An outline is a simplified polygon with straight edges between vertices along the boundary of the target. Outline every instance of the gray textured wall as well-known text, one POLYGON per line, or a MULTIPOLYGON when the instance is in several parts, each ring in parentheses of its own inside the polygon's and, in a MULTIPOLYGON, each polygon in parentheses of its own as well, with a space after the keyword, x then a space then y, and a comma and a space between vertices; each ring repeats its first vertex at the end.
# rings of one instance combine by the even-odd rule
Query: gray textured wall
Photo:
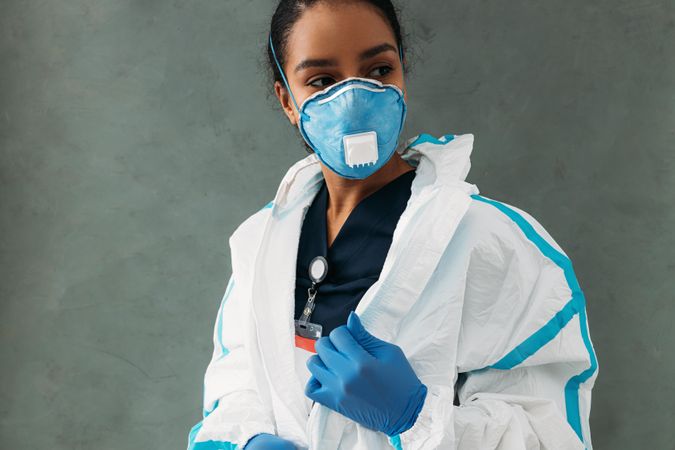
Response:
MULTIPOLYGON (((260 66, 272 1, 197 1, 5 0, 0 1, 0 243, 0 300, 0 447, 4 449, 183 449, 189 428, 200 419, 203 372, 210 357, 212 326, 230 269, 227 239, 238 224, 270 200, 287 167, 305 154, 292 129, 274 107, 260 66)), ((673 0, 407 1, 402 17, 415 49, 413 72, 409 78, 410 112, 406 135, 474 132, 476 139, 470 179, 485 195, 517 205, 536 216, 571 256, 587 296, 592 338, 601 364, 591 416, 596 449, 672 449, 675 445, 675 337, 672 324, 675 317, 675 156, 675 8, 673 0)))

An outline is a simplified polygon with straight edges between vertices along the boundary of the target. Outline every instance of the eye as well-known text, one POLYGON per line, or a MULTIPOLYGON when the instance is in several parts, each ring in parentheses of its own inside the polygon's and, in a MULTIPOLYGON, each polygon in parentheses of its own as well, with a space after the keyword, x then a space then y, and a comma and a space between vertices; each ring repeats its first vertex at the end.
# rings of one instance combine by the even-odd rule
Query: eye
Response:
POLYGON ((333 84, 330 82, 334 82, 333 78, 329 77, 322 77, 312 80, 307 84, 318 88, 322 88, 329 85, 329 84, 333 84))
POLYGON ((383 77, 389 74, 393 69, 389 66, 381 66, 372 70, 368 75, 368 77, 383 77))

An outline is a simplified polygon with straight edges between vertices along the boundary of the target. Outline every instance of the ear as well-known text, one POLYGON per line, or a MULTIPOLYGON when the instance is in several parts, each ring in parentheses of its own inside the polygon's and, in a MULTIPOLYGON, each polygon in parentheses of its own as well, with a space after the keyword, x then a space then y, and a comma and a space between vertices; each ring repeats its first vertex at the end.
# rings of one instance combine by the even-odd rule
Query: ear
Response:
POLYGON ((285 113, 292 125, 297 126, 297 119, 298 115, 295 109, 290 95, 284 84, 275 80, 274 87, 275 94, 279 101, 285 113))

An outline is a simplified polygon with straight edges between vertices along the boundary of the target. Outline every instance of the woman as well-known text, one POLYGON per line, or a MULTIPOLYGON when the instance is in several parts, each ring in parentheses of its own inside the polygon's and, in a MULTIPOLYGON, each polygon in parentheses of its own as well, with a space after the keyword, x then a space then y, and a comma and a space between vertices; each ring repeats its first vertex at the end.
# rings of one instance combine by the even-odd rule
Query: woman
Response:
POLYGON ((403 42, 396 12, 389 1, 281 0, 273 17, 268 52, 275 79, 274 89, 288 121, 299 130, 309 155, 295 163, 284 176, 273 200, 241 224, 229 239, 233 269, 215 323, 213 357, 206 371, 203 420, 190 430, 189 449, 487 449, 591 449, 589 415, 592 386, 597 375, 597 363, 589 336, 583 295, 566 254, 532 216, 516 208, 479 195, 477 187, 466 182, 473 141, 471 134, 434 137, 423 133, 401 144, 399 136, 407 113, 403 42))

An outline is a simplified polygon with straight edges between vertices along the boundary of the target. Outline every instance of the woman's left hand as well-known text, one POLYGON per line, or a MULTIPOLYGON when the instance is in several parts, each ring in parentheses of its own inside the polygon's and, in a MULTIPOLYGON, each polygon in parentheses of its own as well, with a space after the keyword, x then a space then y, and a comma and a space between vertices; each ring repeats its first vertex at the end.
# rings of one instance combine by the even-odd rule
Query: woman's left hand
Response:
POLYGON ((291 442, 269 433, 261 433, 253 436, 246 444, 243 450, 294 450, 296 449, 295 445, 291 442))
POLYGON ((389 436, 394 436, 407 430, 414 424, 425 400, 427 388, 417 377, 400 347, 377 338, 366 330, 355 313, 351 311, 347 324, 334 329, 329 336, 320 338, 315 345, 317 353, 308 359, 307 366, 312 374, 306 386, 305 393, 307 397, 369 428, 383 432, 389 436))

